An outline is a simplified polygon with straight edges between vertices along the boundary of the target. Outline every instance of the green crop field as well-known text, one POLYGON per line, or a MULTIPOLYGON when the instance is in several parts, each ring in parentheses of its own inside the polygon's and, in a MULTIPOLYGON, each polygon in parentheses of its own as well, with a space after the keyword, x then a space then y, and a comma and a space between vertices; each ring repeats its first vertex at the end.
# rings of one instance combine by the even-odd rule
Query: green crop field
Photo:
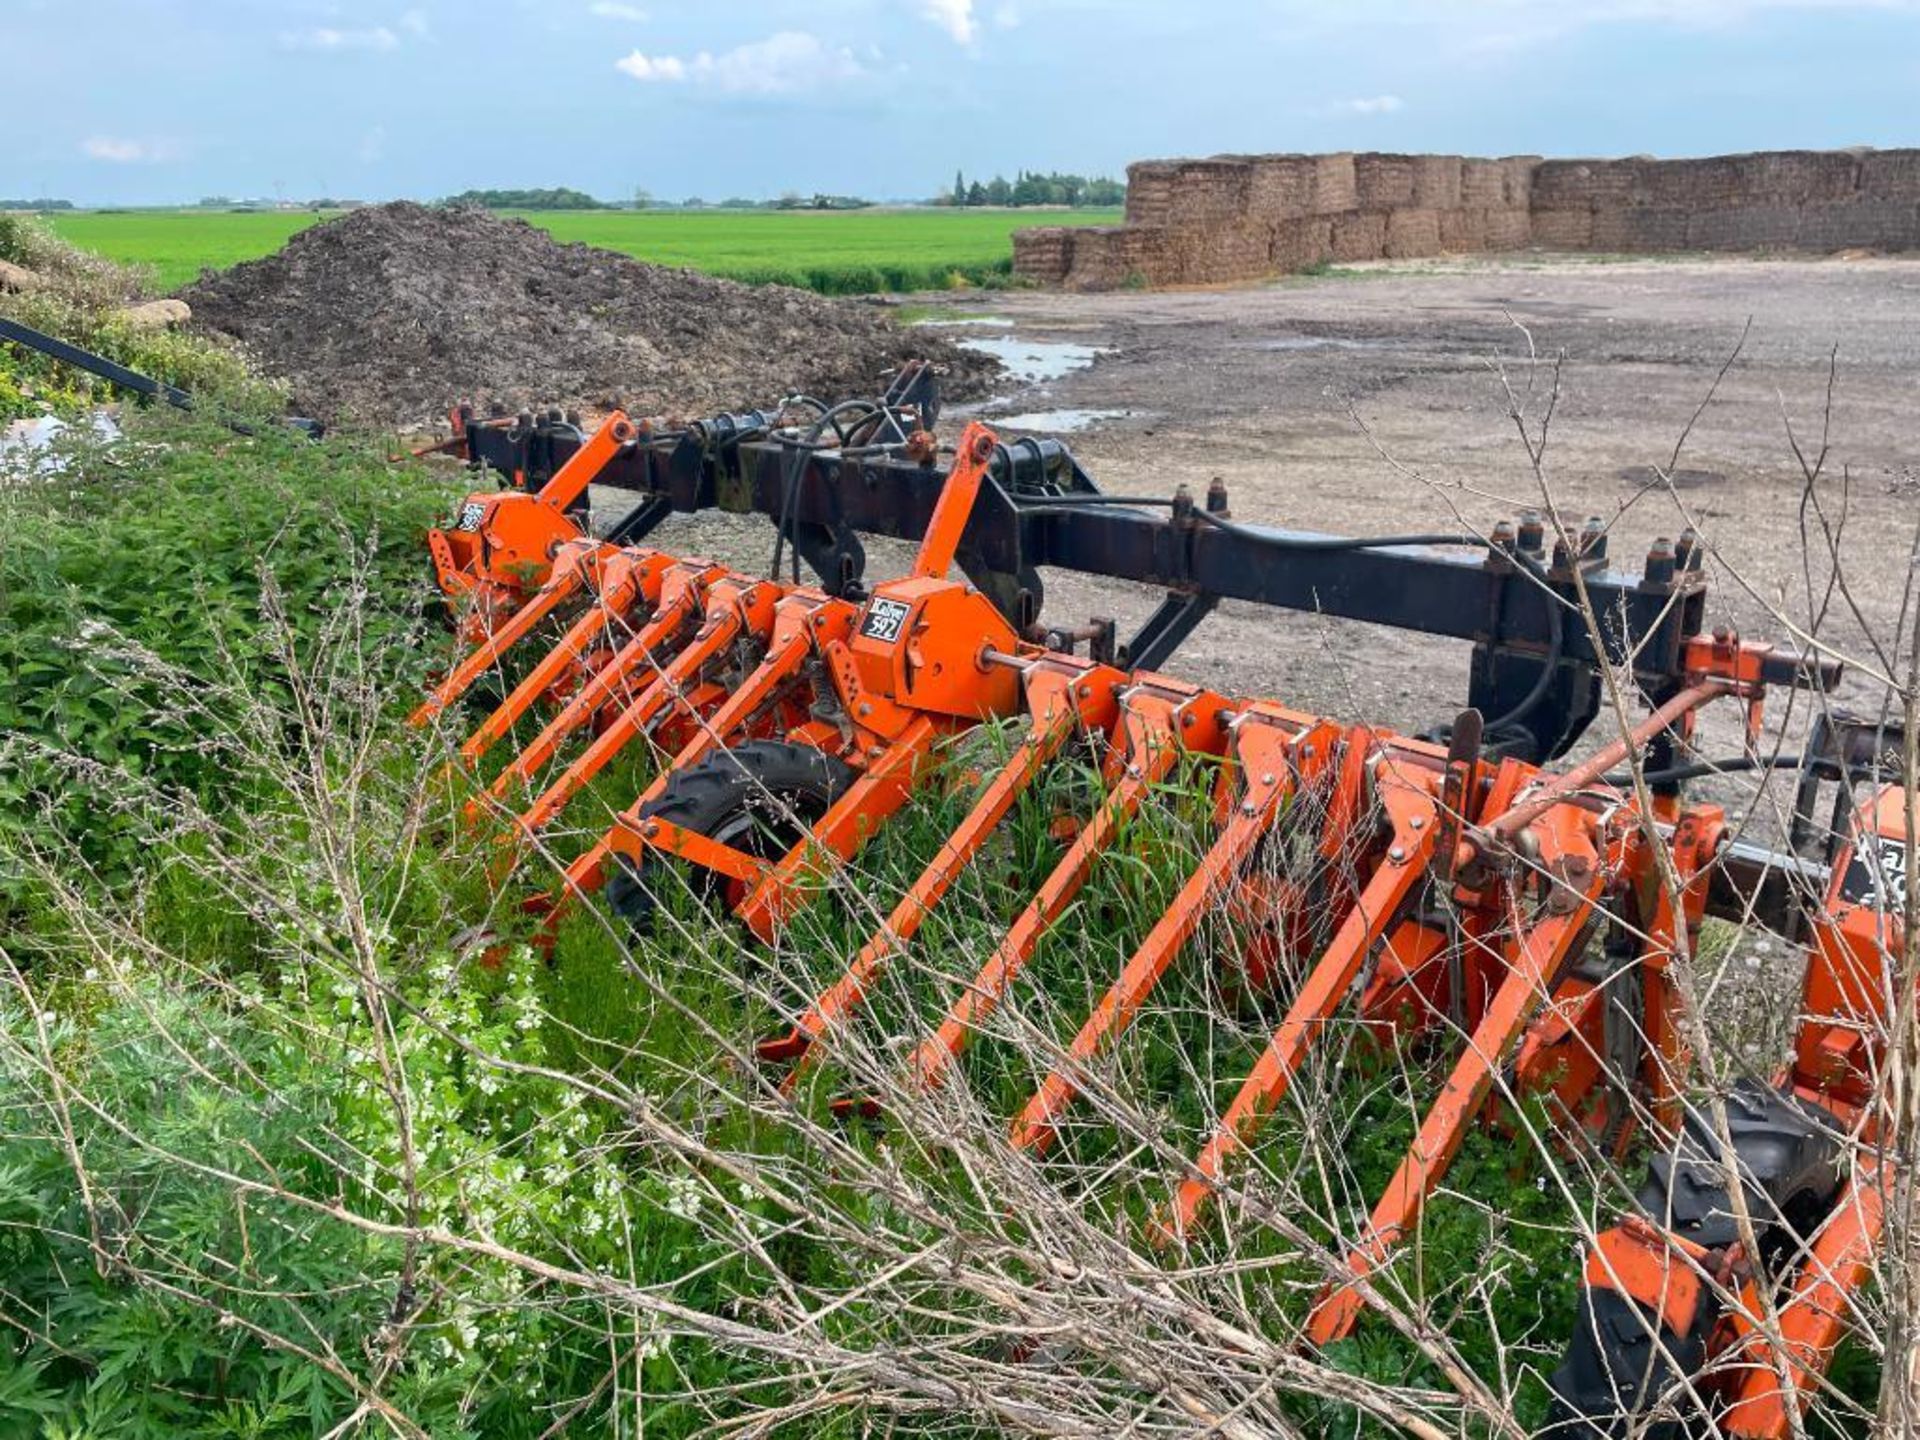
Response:
MULTIPOLYGON (((1034 225, 1118 223, 1116 210, 928 210, 837 212, 545 212, 523 216, 563 240, 589 243, 658 263, 680 265, 755 283, 792 283, 832 294, 939 288, 960 280, 977 284, 1009 271, 1012 231, 1034 225)), ((192 280, 203 267, 220 268, 270 253, 319 217, 310 212, 128 211, 61 214, 49 218, 61 236, 118 261, 149 266, 169 291, 192 280)))

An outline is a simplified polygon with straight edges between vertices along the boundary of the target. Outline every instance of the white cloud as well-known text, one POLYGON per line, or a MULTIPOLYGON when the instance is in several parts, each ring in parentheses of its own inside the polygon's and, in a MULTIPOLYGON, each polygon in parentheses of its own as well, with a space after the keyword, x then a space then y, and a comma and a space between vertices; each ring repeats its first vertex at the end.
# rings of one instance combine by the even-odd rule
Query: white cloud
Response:
POLYGON ((617 0, 595 0, 589 7, 589 13, 594 16, 606 19, 630 22, 645 22, 649 17, 648 12, 638 6, 617 0))
POLYGON ((649 56, 636 49, 616 63, 616 68, 641 82, 680 82, 688 79, 688 68, 685 62, 674 56, 649 56))
POLYGON ((391 28, 383 25, 359 29, 344 29, 332 27, 315 27, 304 31, 284 32, 280 38, 282 48, 334 52, 351 50, 390 51, 399 47, 400 40, 391 28))
POLYGON ((1393 114, 1405 109, 1405 103, 1401 97, 1389 94, 1372 97, 1353 98, 1340 101, 1328 107, 1330 113, 1347 115, 1370 116, 1393 114))
POLYGON ((959 44, 969 45, 977 38, 978 26, 974 13, 973 0, 919 0, 919 8, 922 16, 945 31, 959 44))
POLYGON ((179 158, 180 146, 175 142, 167 140, 148 140, 106 136, 93 136, 81 143, 80 150, 89 158, 119 164, 157 163, 179 158))
POLYGON ((618 70, 643 83, 688 84, 732 95, 767 96, 795 95, 866 76, 868 72, 848 48, 828 46, 811 33, 785 31, 716 55, 705 50, 686 58, 668 55, 648 55, 637 49, 615 63, 618 70))

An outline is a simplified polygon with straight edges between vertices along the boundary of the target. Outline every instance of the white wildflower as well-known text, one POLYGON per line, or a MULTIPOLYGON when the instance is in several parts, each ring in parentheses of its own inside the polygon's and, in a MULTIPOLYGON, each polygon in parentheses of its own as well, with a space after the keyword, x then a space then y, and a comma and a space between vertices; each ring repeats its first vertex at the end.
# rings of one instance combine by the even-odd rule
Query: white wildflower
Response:
POLYGON ((697 1218, 701 1205, 702 1193, 696 1182, 685 1176, 672 1176, 667 1181, 668 1196, 666 1209, 677 1217, 691 1221, 697 1218))

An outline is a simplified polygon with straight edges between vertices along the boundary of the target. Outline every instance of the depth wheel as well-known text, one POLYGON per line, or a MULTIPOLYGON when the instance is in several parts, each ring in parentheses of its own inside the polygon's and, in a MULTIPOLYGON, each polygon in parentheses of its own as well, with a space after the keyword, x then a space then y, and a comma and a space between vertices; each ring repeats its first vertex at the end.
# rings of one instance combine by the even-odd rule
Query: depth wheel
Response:
MULTIPOLYGON (((1561 1365, 1551 1376, 1552 1414, 1541 1440, 1689 1440, 1718 1433, 1710 1414, 1686 1413, 1670 1418, 1657 1412, 1665 1401, 1685 1413, 1688 1403, 1674 1401, 1709 1364, 1708 1341, 1721 1313, 1718 1299, 1704 1286, 1682 1335, 1665 1325, 1655 1296, 1636 1298, 1605 1287, 1583 1289, 1576 1325, 1561 1365)), ((1749 1081, 1739 1083, 1724 1102, 1747 1207, 1764 1253, 1759 1262, 1778 1279, 1779 1267, 1797 1253, 1831 1210, 1841 1186, 1841 1154, 1827 1116, 1765 1085, 1749 1081)), ((1670 1148, 1652 1157, 1648 1179, 1635 1199, 1646 1221, 1710 1251, 1725 1250, 1739 1239, 1718 1140, 1702 1115, 1691 1110, 1670 1148)))
MULTIPOLYGON (((712 753, 695 766, 673 775, 659 796, 640 811, 640 819, 658 818, 766 861, 776 860, 795 847, 856 778, 857 772, 844 762, 811 746, 758 740, 712 753)), ((606 887, 607 906, 637 933, 650 929, 662 896, 678 883, 665 858, 651 850, 642 861, 619 855, 606 887)), ((701 902, 730 910, 746 895, 745 883, 696 866, 689 883, 701 902)))

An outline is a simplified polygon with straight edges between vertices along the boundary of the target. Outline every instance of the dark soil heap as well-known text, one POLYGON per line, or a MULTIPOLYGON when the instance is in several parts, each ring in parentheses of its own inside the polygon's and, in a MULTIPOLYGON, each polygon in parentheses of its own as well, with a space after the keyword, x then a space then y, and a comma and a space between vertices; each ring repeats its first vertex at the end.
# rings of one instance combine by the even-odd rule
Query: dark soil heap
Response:
POLYGON ((200 327, 237 339, 261 367, 291 382, 294 404, 305 413, 411 426, 435 422, 456 400, 626 409, 637 416, 691 415, 775 402, 796 391, 833 399, 877 393, 883 375, 911 357, 934 361, 951 398, 978 392, 997 364, 938 337, 906 330, 874 307, 780 286, 751 287, 685 270, 655 266, 585 244, 561 244, 526 222, 471 208, 434 208, 403 202, 367 208, 298 233, 278 254, 205 276, 182 292, 200 327))

